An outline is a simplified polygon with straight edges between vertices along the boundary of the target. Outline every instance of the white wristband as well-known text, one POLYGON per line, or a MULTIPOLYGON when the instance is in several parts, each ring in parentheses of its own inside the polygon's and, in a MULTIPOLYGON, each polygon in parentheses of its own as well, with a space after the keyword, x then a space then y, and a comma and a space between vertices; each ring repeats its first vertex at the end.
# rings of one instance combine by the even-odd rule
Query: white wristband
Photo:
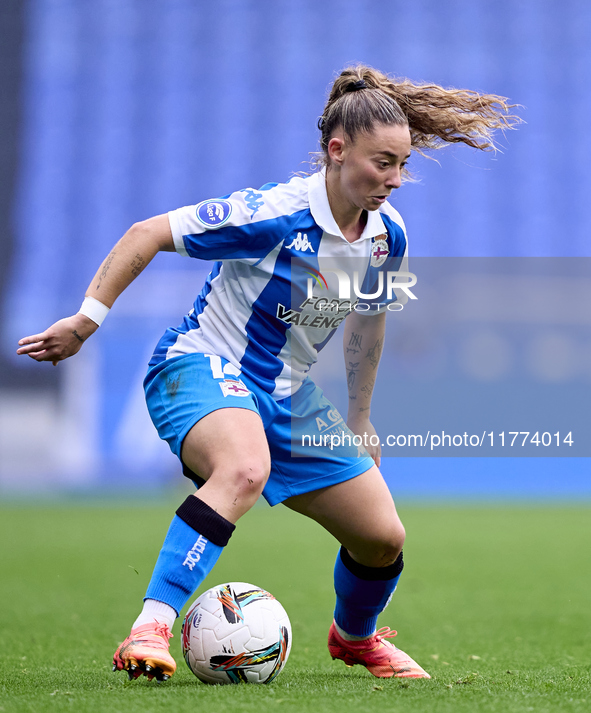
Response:
POLYGON ((111 309, 101 302, 92 297, 85 297, 85 298, 78 312, 84 315, 93 321, 99 326, 100 326, 111 309))

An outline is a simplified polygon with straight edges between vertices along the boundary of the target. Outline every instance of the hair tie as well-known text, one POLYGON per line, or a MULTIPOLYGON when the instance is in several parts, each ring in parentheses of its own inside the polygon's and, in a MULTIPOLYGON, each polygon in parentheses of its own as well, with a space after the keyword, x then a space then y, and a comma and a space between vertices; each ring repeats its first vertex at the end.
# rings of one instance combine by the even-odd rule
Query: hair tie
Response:
POLYGON ((368 88, 366 83, 364 79, 360 79, 347 87, 346 91, 351 92, 358 91, 362 89, 366 89, 368 88))

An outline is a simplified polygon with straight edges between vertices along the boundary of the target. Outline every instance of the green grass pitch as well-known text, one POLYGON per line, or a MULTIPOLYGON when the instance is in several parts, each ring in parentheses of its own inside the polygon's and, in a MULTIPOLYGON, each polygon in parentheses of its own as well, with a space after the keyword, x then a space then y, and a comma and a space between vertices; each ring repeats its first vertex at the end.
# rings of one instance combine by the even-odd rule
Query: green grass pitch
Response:
POLYGON ((293 649, 285 670, 270 686, 206 686, 189 672, 181 656, 177 621, 172 647, 179 671, 168 683, 129 682, 124 674, 111 672, 111 656, 138 612, 151 569, 176 504, 88 504, 0 508, 0 711, 97 711, 129 713, 169 711, 232 712, 300 711, 317 713, 382 711, 438 713, 591 711, 591 510, 587 507, 398 505, 407 530, 406 568, 394 600, 379 622, 399 630, 396 642, 430 672, 433 680, 379 680, 359 666, 350 669, 327 655, 326 637, 333 607, 332 568, 337 546, 317 525, 283 508, 257 507, 242 520, 226 552, 202 589, 230 580, 250 582, 270 590, 286 607, 293 625, 293 649))

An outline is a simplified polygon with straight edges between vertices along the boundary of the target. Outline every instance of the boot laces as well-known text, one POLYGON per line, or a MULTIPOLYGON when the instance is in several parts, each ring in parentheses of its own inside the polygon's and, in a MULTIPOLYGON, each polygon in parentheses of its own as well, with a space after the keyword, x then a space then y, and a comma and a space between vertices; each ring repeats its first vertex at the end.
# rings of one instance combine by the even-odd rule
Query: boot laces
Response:
POLYGON ((381 641, 386 638, 392 638, 397 636, 397 631, 391 629, 387 626, 386 626, 376 631, 375 635, 377 641, 381 641))
POLYGON ((155 633, 159 635, 167 641, 174 636, 166 624, 157 624, 155 628, 155 633))

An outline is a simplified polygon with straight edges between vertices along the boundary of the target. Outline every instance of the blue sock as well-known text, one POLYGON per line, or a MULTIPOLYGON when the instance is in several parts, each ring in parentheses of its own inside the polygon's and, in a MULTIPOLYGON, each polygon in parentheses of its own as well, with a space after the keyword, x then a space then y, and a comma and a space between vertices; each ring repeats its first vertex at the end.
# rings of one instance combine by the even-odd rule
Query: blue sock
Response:
POLYGON ((234 530, 235 526, 220 515, 203 501, 191 494, 179 507, 172 521, 156 563, 146 594, 145 599, 152 599, 163 602, 174 608, 178 614, 184 605, 214 566, 234 530))
POLYGON ((336 596, 335 621, 342 630, 353 636, 371 636, 376 629, 378 615, 384 610, 395 590, 403 568, 402 551, 393 564, 383 568, 368 567, 353 560, 346 549, 342 547, 335 563, 334 578, 336 596))

